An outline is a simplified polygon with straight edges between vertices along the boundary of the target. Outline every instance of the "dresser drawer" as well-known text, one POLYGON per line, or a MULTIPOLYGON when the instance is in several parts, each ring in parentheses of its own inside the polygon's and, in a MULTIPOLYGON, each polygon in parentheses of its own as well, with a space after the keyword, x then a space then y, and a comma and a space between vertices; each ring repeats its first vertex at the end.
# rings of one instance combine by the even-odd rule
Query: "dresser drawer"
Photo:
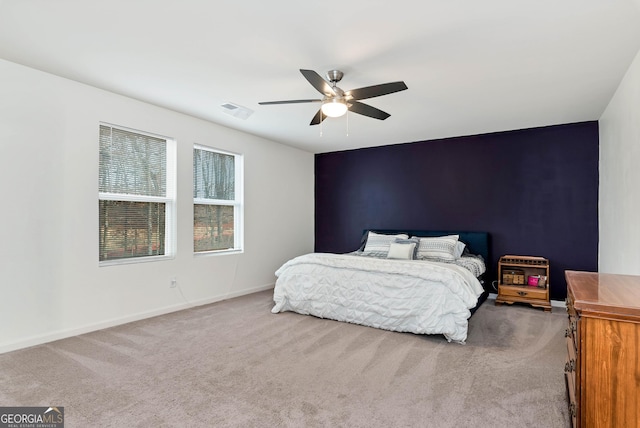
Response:
POLYGON ((571 426, 575 428, 577 427, 577 415, 579 410, 579 406, 576 394, 576 385, 578 381, 578 356, 579 354, 575 339, 575 317, 569 317, 570 321, 565 333, 567 349, 567 357, 564 366, 564 379, 567 386, 567 397, 569 404, 569 413, 571 417, 571 426))
POLYGON ((520 298, 536 299, 547 300, 547 290, 542 288, 531 287, 500 286, 500 294, 504 296, 520 298))
POLYGON ((569 289, 568 291, 566 301, 565 300, 566 305, 566 309, 569 316, 570 317, 576 317, 575 303, 574 305, 575 300, 573 295, 569 289))
POLYGON ((569 321, 568 326, 565 332, 565 337, 570 337, 572 340, 575 353, 577 354, 579 349, 578 342, 578 315, 575 309, 573 304, 574 300, 570 292, 567 297, 566 304, 568 316, 569 321))
POLYGON ((574 351, 577 355, 579 349, 577 337, 578 337, 577 333, 578 327, 578 318, 570 316, 568 326, 565 331, 565 335, 571 342, 573 346, 574 351))
POLYGON ((578 428, 577 423, 578 408, 577 403, 575 392, 575 384, 570 374, 565 373, 565 380, 566 386, 569 405, 569 412, 571 420, 571 426, 574 428, 578 428))

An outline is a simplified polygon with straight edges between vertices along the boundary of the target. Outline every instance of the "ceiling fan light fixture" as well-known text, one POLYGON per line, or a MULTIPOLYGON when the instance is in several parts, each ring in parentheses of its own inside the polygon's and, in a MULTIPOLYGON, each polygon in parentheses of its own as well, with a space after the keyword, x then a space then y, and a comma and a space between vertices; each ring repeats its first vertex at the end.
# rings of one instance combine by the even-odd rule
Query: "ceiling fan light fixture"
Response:
POLYGON ((348 108, 344 99, 338 98, 333 98, 323 102, 321 109, 323 114, 328 117, 339 117, 345 114, 348 108))
POLYGON ((322 99, 306 99, 275 101, 259 102, 258 105, 313 103, 319 102, 323 104, 310 122, 310 126, 321 124, 328 117, 339 117, 349 112, 381 120, 387 119, 390 114, 360 101, 409 89, 403 81, 391 82, 353 89, 346 92, 335 85, 343 78, 343 73, 338 70, 330 70, 327 74, 328 81, 324 79, 315 71, 306 69, 299 69, 303 76, 323 97, 322 99))

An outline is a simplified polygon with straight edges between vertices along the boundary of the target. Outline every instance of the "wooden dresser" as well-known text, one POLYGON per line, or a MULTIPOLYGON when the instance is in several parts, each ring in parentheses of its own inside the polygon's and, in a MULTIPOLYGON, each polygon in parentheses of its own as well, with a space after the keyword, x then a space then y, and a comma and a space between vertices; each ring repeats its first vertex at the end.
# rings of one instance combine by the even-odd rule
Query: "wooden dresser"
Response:
POLYGON ((568 289, 567 306, 569 325, 565 334, 567 338, 567 360, 565 366, 565 377, 569 399, 569 408, 574 427, 640 427, 640 276, 619 275, 572 271, 565 271, 568 289))

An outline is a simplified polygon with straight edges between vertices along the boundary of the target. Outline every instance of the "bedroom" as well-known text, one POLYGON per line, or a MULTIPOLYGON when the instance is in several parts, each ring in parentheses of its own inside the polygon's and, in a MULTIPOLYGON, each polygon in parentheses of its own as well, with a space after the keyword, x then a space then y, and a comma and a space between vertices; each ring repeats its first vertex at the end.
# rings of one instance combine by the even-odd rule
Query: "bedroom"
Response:
MULTIPOLYGON (((282 262, 296 255, 312 251, 324 238, 315 234, 315 153, 275 142, 37 70, 3 58, 0 63, 2 119, 1 172, 6 204, 2 214, 3 296, 0 303, 0 351, 5 352, 138 319, 273 287, 273 273, 282 262), (96 199, 97 125, 100 120, 173 137, 186 144, 178 147, 178 193, 190 195, 191 144, 200 143, 245 153, 245 249, 243 254, 194 259, 191 242, 191 203, 188 196, 178 201, 178 233, 176 257, 165 263, 146 263, 100 268, 97 261, 96 199), (184 294, 169 285, 174 276, 184 294), (269 192, 264 189, 286 189, 286 192, 269 192)), ((597 188, 589 187, 588 203, 591 210, 597 209, 597 229, 585 251, 596 253, 599 271, 640 274, 639 225, 634 216, 640 208, 640 195, 637 188, 638 176, 640 122, 639 117, 640 60, 634 51, 610 94, 610 103, 602 107, 601 114, 574 120, 551 121, 537 124, 543 126, 560 124, 559 133, 575 127, 597 132, 597 171, 589 171, 589 180, 597 179, 597 188)), ((283 79, 289 88, 299 77, 304 97, 304 81, 295 72, 306 64, 291 63, 292 77, 283 79)), ((359 234, 363 227, 358 223, 341 226, 351 234, 359 234)), ((265 96, 286 98, 294 94, 268 91, 265 96)), ((391 142, 404 143, 437 139, 424 137, 391 142)), ((350 130, 350 139, 359 133, 353 121, 350 130)), ((545 130, 528 126, 535 137, 545 130)), ((383 77, 389 80, 406 78, 401 74, 383 77)), ((506 130, 497 127, 473 135, 506 130)), ((401 111, 394 107, 391 120, 399 116, 401 111)), ((404 227, 404 225, 375 225, 371 227, 404 227)), ((416 143, 421 151, 431 143, 416 143)), ((311 53, 304 61, 316 64, 311 53)), ((1 12, 13 2, 3 1, 1 12)), ((501 194, 510 190, 505 180, 501 194)), ((306 131, 309 118, 302 112, 306 131)), ((454 141, 459 148, 468 142, 454 141)), ((571 151, 570 144, 561 150, 571 151)))

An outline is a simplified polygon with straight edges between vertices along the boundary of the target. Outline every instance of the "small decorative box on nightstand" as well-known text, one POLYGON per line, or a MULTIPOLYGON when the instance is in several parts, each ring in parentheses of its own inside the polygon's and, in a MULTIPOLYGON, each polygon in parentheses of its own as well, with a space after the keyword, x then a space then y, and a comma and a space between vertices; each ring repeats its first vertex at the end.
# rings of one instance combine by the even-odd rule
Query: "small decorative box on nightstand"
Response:
POLYGON ((500 258, 498 266, 498 295, 496 299, 496 305, 501 305, 502 303, 513 304, 514 302, 527 303, 533 306, 542 308, 546 311, 551 311, 551 307, 549 293, 549 260, 542 257, 525 256, 505 255, 500 258))

